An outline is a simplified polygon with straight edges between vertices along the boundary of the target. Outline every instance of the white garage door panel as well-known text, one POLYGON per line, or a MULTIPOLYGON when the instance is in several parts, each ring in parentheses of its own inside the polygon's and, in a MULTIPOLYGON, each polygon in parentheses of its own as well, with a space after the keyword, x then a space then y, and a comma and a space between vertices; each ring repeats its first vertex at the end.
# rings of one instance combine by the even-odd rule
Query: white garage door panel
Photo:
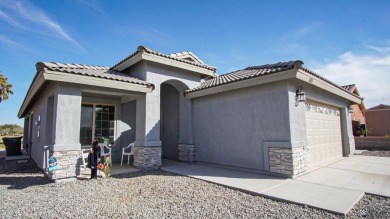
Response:
POLYGON ((306 107, 306 129, 308 144, 308 150, 309 168, 312 168, 329 163, 333 161, 342 157, 342 148, 340 116, 340 112, 337 108, 330 106, 311 102, 307 102, 306 107))

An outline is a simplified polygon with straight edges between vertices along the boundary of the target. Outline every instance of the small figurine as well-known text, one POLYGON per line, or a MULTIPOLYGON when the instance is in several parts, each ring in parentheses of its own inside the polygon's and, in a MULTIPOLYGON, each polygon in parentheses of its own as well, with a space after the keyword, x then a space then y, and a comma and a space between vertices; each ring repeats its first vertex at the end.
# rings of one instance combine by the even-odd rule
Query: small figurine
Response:
POLYGON ((110 162, 110 158, 109 156, 105 156, 104 170, 105 176, 106 177, 108 177, 110 174, 110 165, 109 167, 110 162))

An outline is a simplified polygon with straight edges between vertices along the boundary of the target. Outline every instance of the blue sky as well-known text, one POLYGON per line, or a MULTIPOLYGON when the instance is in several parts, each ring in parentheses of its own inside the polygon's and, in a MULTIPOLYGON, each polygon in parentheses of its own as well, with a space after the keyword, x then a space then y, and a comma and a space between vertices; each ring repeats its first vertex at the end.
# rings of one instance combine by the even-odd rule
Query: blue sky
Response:
POLYGON ((301 0, 289 1, 216 1, 144 1, 46 0, 28 1, 0 0, 0 69, 14 87, 15 94, 0 104, 0 124, 9 123, 24 124, 16 116, 36 71, 35 64, 40 61, 89 64, 111 66, 135 51, 138 45, 144 45, 165 54, 183 51, 191 51, 207 64, 217 67, 217 73, 222 74, 248 66, 300 59, 309 68, 340 85, 355 83, 368 108, 382 103, 390 105, 390 1, 305 1, 301 0))

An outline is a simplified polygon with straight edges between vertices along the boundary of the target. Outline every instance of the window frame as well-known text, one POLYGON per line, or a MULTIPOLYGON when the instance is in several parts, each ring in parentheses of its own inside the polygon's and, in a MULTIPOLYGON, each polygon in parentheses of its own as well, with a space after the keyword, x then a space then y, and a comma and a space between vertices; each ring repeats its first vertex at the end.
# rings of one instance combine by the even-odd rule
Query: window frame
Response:
MULTIPOLYGON (((114 141, 116 140, 117 124, 117 105, 115 104, 100 103, 92 102, 94 103, 88 102, 82 102, 80 106, 80 107, 83 105, 91 105, 92 107, 92 139, 96 137, 95 135, 96 123, 96 106, 100 105, 103 106, 110 106, 114 107, 114 120, 113 118, 114 124, 114 128, 113 126, 114 131, 113 135, 114 141)), ((92 146, 90 145, 81 145, 82 148, 86 148, 92 146)), ((81 137, 81 135, 79 138, 79 142, 81 137)), ((109 126, 110 128, 110 123, 109 126)), ((110 129, 109 127, 108 129, 110 129)), ((81 118, 80 119, 81 121, 81 118)), ((80 128, 81 130, 81 127, 80 128)), ((92 142, 91 143, 92 145, 92 142)))

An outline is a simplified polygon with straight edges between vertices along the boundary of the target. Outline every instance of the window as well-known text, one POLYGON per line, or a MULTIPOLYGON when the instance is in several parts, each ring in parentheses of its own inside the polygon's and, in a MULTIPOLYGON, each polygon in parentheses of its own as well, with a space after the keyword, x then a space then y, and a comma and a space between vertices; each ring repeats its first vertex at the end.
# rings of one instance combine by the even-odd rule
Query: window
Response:
POLYGON ((112 144, 114 141, 115 119, 115 106, 103 105, 82 104, 81 110, 80 133, 80 145, 91 145, 93 137, 99 139, 99 142, 107 144, 112 144))
POLYGON ((114 136, 115 108, 114 106, 100 105, 96 105, 95 108, 95 138, 99 138, 99 142, 110 144, 114 142, 114 136))

